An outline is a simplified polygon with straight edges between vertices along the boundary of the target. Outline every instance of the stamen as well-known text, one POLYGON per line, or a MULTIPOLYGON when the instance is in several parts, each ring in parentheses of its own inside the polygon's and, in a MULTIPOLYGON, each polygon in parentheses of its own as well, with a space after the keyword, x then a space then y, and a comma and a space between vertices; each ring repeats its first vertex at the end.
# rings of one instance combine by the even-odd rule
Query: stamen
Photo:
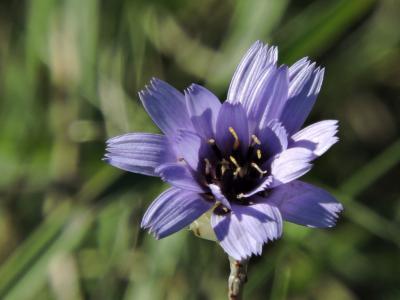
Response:
POLYGON ((243 175, 241 171, 242 171, 242 168, 241 167, 233 156, 230 156, 229 158, 231 162, 235 165, 236 169, 233 174, 236 178, 237 175, 240 175, 242 177, 243 175))
POLYGON ((234 164, 236 168, 240 168, 240 166, 236 160, 233 156, 229 156, 230 161, 234 164))
POLYGON ((242 175, 242 170, 240 167, 236 169, 233 174, 235 178, 239 175, 240 177, 244 177, 242 175))
POLYGON ((257 158, 260 159, 262 158, 262 153, 260 149, 257 149, 256 152, 257 158))
POLYGON ((263 171, 256 163, 252 162, 251 165, 252 167, 260 173, 260 177, 261 177, 267 173, 267 171, 263 171))
POLYGON ((252 134, 251 137, 252 140, 254 144, 261 145, 261 142, 256 135, 252 134))
POLYGON ((229 169, 229 162, 224 159, 223 159, 221 163, 221 175, 225 175, 224 174, 226 171, 227 170, 229 169))
POLYGON ((206 164, 205 167, 205 171, 206 175, 209 175, 211 173, 212 167, 212 166, 208 158, 204 158, 205 164, 206 164))
POLYGON ((245 198, 244 197, 244 193, 241 193, 237 195, 237 199, 245 198))
POLYGON ((222 165, 221 168, 221 175, 223 176, 227 169, 225 165, 222 165))
POLYGON ((215 139, 212 138, 207 141, 208 143, 211 147, 218 158, 220 159, 222 158, 222 154, 220 150, 216 144, 216 143, 215 139))
POLYGON ((236 150, 239 148, 240 144, 239 138, 235 130, 231 127, 229 127, 229 130, 232 135, 234 138, 234 140, 233 149, 236 150))

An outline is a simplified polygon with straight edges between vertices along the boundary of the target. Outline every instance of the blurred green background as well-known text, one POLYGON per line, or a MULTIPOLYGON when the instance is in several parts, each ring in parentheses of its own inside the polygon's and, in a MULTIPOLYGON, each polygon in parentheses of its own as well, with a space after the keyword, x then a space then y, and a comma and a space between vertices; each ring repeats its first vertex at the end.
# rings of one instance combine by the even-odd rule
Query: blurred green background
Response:
POLYGON ((336 228, 329 230, 310 229, 285 223, 284 238, 264 247, 263 256, 251 260, 245 299, 400 299, 400 97, 400 1, 394 0, 316 0, 161 1, 31 0, 0 1, 0 299, 225 299, 228 271, 228 260, 216 244, 196 238, 186 230, 158 242, 138 228, 146 206, 166 187, 160 180, 119 171, 101 162, 106 137, 133 131, 157 131, 139 103, 137 92, 154 76, 162 78, 181 90, 193 82, 204 84, 223 99, 235 67, 246 49, 257 39, 279 45, 281 63, 291 63, 307 55, 327 68, 322 92, 307 123, 323 119, 340 119, 340 142, 318 161, 305 180, 326 187, 344 203, 345 211, 336 228))

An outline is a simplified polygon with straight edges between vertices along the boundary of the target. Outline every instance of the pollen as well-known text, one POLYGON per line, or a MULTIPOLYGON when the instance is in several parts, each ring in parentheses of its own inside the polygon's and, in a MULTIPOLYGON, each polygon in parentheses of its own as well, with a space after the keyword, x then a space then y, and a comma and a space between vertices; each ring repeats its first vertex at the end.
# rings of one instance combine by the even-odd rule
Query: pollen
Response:
POLYGON ((233 128, 234 127, 229 127, 229 131, 232 135, 234 138, 234 140, 233 149, 236 150, 239 148, 240 144, 239 138, 236 132, 233 128))

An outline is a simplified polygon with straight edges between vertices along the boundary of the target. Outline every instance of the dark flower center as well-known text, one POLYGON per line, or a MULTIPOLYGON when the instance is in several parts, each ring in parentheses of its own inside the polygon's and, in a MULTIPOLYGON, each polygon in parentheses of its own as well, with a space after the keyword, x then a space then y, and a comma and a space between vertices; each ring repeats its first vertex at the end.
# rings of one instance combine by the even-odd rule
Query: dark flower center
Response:
POLYGON ((243 196, 258 186, 261 179, 266 176, 267 172, 261 168, 262 163, 266 160, 263 153, 260 140, 254 135, 251 136, 251 143, 245 154, 241 151, 239 138, 235 130, 229 126, 229 131, 235 139, 230 153, 222 153, 214 139, 209 139, 208 143, 215 154, 216 160, 212 161, 204 157, 204 172, 207 184, 216 184, 229 202, 245 205, 249 205, 249 200, 243 196))

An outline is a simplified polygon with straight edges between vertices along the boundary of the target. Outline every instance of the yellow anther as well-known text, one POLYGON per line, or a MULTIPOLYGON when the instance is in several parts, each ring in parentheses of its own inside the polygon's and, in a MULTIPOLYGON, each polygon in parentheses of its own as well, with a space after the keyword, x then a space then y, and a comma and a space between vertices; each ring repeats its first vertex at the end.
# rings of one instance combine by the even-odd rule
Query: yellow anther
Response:
POLYGON ((260 173, 260 176, 262 176, 266 174, 267 172, 268 171, 263 171, 256 163, 252 162, 251 165, 252 167, 260 173))
POLYGON ((261 145, 261 142, 256 135, 252 134, 254 135, 251 135, 252 140, 254 144, 261 145))
POLYGON ((256 152, 257 158, 260 159, 262 158, 262 153, 260 149, 257 149, 256 152))
POLYGON ((239 138, 235 130, 231 127, 229 127, 229 131, 232 135, 234 138, 234 140, 233 149, 236 150, 239 148, 240 144, 239 138))

